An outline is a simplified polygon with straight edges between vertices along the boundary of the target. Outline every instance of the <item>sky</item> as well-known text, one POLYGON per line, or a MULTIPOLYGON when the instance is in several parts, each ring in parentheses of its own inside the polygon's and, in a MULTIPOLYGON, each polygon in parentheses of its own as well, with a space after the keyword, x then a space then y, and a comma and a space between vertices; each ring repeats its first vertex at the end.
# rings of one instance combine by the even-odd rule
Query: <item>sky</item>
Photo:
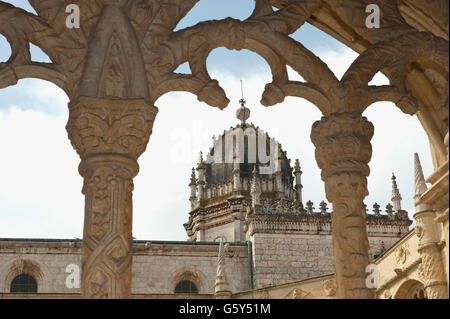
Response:
MULTIPOLYGON (((299 159, 303 173, 302 180, 304 201, 312 200, 317 208, 320 201, 325 200, 324 186, 314 156, 314 147, 309 137, 313 123, 321 118, 321 114, 315 106, 303 99, 288 97, 283 103, 267 108, 259 103, 265 84, 272 81, 269 66, 261 57, 247 50, 233 51, 218 47, 210 55, 207 64, 211 77, 217 79, 231 101, 228 107, 222 111, 200 102, 190 93, 173 92, 162 96, 155 104, 159 109, 146 152, 139 157, 140 172, 134 180, 133 207, 133 237, 144 240, 187 240, 183 225, 188 219, 189 207, 189 180, 192 166, 196 166, 199 151, 207 152, 212 145, 212 136, 221 134, 223 130, 238 124, 235 114, 240 96, 240 79, 244 84, 244 95, 251 112, 250 121, 264 129, 272 137, 276 138, 291 160, 299 159)), ((81 193, 82 178, 78 173, 79 158, 69 142, 65 128, 68 118, 67 97, 63 91, 49 82, 33 79, 22 79, 17 85, 0 90, 0 238, 83 238, 84 198, 81 193)), ((383 209, 390 202, 391 192, 391 173, 395 173, 402 198, 402 206, 413 216, 413 152, 419 153, 425 177, 433 172, 428 140, 416 116, 405 115, 390 102, 380 102, 370 106, 363 114, 375 125, 375 134, 372 140, 373 154, 370 164, 371 174, 368 179, 369 196, 364 200, 370 210, 376 201, 383 209)), ((357 57, 356 53, 307 23, 291 36, 321 58, 339 78, 357 57)), ((255 3, 251 0, 201 0, 177 26, 176 30, 194 25, 201 21, 229 17, 244 19, 250 15, 255 3)), ((5 38, 0 35, 0 62, 5 62, 10 57, 10 48, 5 38)), ((37 47, 31 46, 31 54, 34 61, 49 61, 47 56, 37 47)), ((388 84, 388 80, 379 73, 371 82, 375 85, 388 84)), ((5 1, 31 11, 26 1, 5 1)), ((291 80, 302 79, 290 68, 289 75, 291 80)), ((188 65, 182 65, 178 72, 189 72, 188 65)))

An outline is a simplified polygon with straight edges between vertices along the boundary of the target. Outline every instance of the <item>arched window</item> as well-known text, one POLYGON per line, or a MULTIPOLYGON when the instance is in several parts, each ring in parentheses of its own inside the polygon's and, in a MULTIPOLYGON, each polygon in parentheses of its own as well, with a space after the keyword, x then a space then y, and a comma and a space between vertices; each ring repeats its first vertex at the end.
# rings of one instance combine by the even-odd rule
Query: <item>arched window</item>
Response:
POLYGON ((13 293, 37 293, 37 282, 34 277, 31 276, 27 274, 20 274, 13 279, 11 283, 10 292, 13 293))
POLYGON ((198 289, 196 285, 191 281, 187 280, 183 280, 178 283, 175 288, 175 293, 184 294, 198 294, 198 289))

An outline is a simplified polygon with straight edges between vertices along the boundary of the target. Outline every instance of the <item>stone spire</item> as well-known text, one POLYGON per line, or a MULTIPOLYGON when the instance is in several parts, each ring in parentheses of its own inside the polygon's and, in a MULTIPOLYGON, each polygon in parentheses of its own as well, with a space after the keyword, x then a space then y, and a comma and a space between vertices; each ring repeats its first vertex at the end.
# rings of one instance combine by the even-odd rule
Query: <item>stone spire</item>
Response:
POLYGON ((424 203, 420 200, 421 195, 428 190, 426 185, 424 176, 419 157, 417 153, 414 153, 414 184, 415 188, 414 193, 414 199, 415 209, 416 213, 419 212, 426 210, 431 210, 431 209, 428 204, 424 203))
POLYGON ((230 287, 226 274, 225 269, 225 247, 222 240, 220 242, 218 258, 217 265, 217 270, 215 282, 215 297, 219 299, 225 299, 230 298, 232 293, 230 287))
POLYGON ((401 202, 402 198, 399 191, 396 181, 396 178, 393 172, 392 175, 392 194, 391 201, 393 202, 394 206, 394 210, 397 212, 401 210, 401 202))
POLYGON ((195 169, 193 166, 192 170, 191 177, 189 185, 190 189, 190 198, 189 198, 191 205, 191 210, 194 210, 195 208, 196 201, 197 197, 197 182, 195 173, 195 169))
POLYGON ((414 165, 415 189, 414 198, 419 197, 427 190, 427 187, 425 183, 425 179, 424 176, 419 157, 417 153, 414 153, 414 165))
POLYGON ((303 187, 301 183, 301 177, 302 173, 299 161, 300 160, 296 159, 295 164, 294 173, 296 181, 295 185, 296 193, 296 201, 299 201, 297 202, 302 203, 302 189, 303 187))

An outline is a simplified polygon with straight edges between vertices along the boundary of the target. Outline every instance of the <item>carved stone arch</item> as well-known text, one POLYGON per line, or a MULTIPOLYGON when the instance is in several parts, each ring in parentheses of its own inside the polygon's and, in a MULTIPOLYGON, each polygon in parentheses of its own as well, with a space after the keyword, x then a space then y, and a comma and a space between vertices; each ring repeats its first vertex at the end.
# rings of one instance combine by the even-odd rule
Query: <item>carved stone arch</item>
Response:
MULTIPOLYGON (((390 87, 394 88, 395 90, 377 95, 378 101, 386 100, 396 102, 398 107, 404 112, 408 114, 414 114, 417 110, 417 106, 412 106, 413 100, 408 103, 400 98, 405 97, 403 96, 412 98, 406 84, 406 76, 413 63, 418 62, 422 62, 448 77, 449 66, 448 59, 448 42, 429 33, 417 32, 402 35, 396 38, 386 41, 378 43, 369 48, 358 56, 342 77, 341 84, 345 87, 354 89, 359 88, 367 88, 369 82, 377 72, 384 70, 388 71, 388 76, 391 83, 390 87), (395 91, 397 96, 393 98, 391 96, 395 91), (398 99, 397 103, 394 99, 398 99), (389 96, 383 97, 388 94, 389 96)), ((365 107, 374 102, 374 96, 361 107, 365 107)), ((372 96, 374 92, 366 90, 368 96, 372 96)))
MULTIPOLYGON (((395 293, 393 299, 414 299, 414 293, 419 290, 422 289, 425 294, 425 290, 424 285, 420 280, 416 279, 407 279, 406 281, 402 283, 395 293)), ((421 299, 426 299, 426 293, 423 298, 421 299)))
POLYGON ((216 236, 213 241, 216 242, 218 242, 223 241, 224 243, 228 241, 226 237, 227 236, 219 235, 221 236, 216 236))
POLYGON ((206 276, 200 271, 194 267, 190 267, 187 266, 180 268, 171 274, 168 281, 167 285, 168 293, 172 294, 175 290, 175 288, 180 281, 188 280, 195 284, 198 290, 198 294, 208 294, 213 292, 208 290, 212 288, 212 284, 210 284, 206 276))
POLYGON ((34 259, 27 256, 26 258, 19 257, 13 260, 7 264, 4 268, 0 270, 0 278, 3 288, 3 292, 9 293, 11 284, 14 279, 19 275, 24 274, 32 276, 36 280, 37 284, 37 293, 48 292, 49 288, 47 284, 48 278, 49 273, 44 265, 40 262, 34 259))

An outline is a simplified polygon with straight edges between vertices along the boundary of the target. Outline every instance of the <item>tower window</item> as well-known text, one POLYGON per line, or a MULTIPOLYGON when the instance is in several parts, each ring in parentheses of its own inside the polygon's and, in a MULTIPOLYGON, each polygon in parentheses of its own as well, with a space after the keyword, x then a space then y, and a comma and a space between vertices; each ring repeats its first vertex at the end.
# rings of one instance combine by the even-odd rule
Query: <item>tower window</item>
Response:
POLYGON ((196 285, 192 282, 188 280, 183 280, 176 285, 175 289, 175 293, 184 294, 198 294, 198 289, 196 285))
POLYGON ((37 293, 37 283, 35 279, 31 276, 27 274, 20 274, 13 279, 11 283, 10 292, 13 293, 37 293))

